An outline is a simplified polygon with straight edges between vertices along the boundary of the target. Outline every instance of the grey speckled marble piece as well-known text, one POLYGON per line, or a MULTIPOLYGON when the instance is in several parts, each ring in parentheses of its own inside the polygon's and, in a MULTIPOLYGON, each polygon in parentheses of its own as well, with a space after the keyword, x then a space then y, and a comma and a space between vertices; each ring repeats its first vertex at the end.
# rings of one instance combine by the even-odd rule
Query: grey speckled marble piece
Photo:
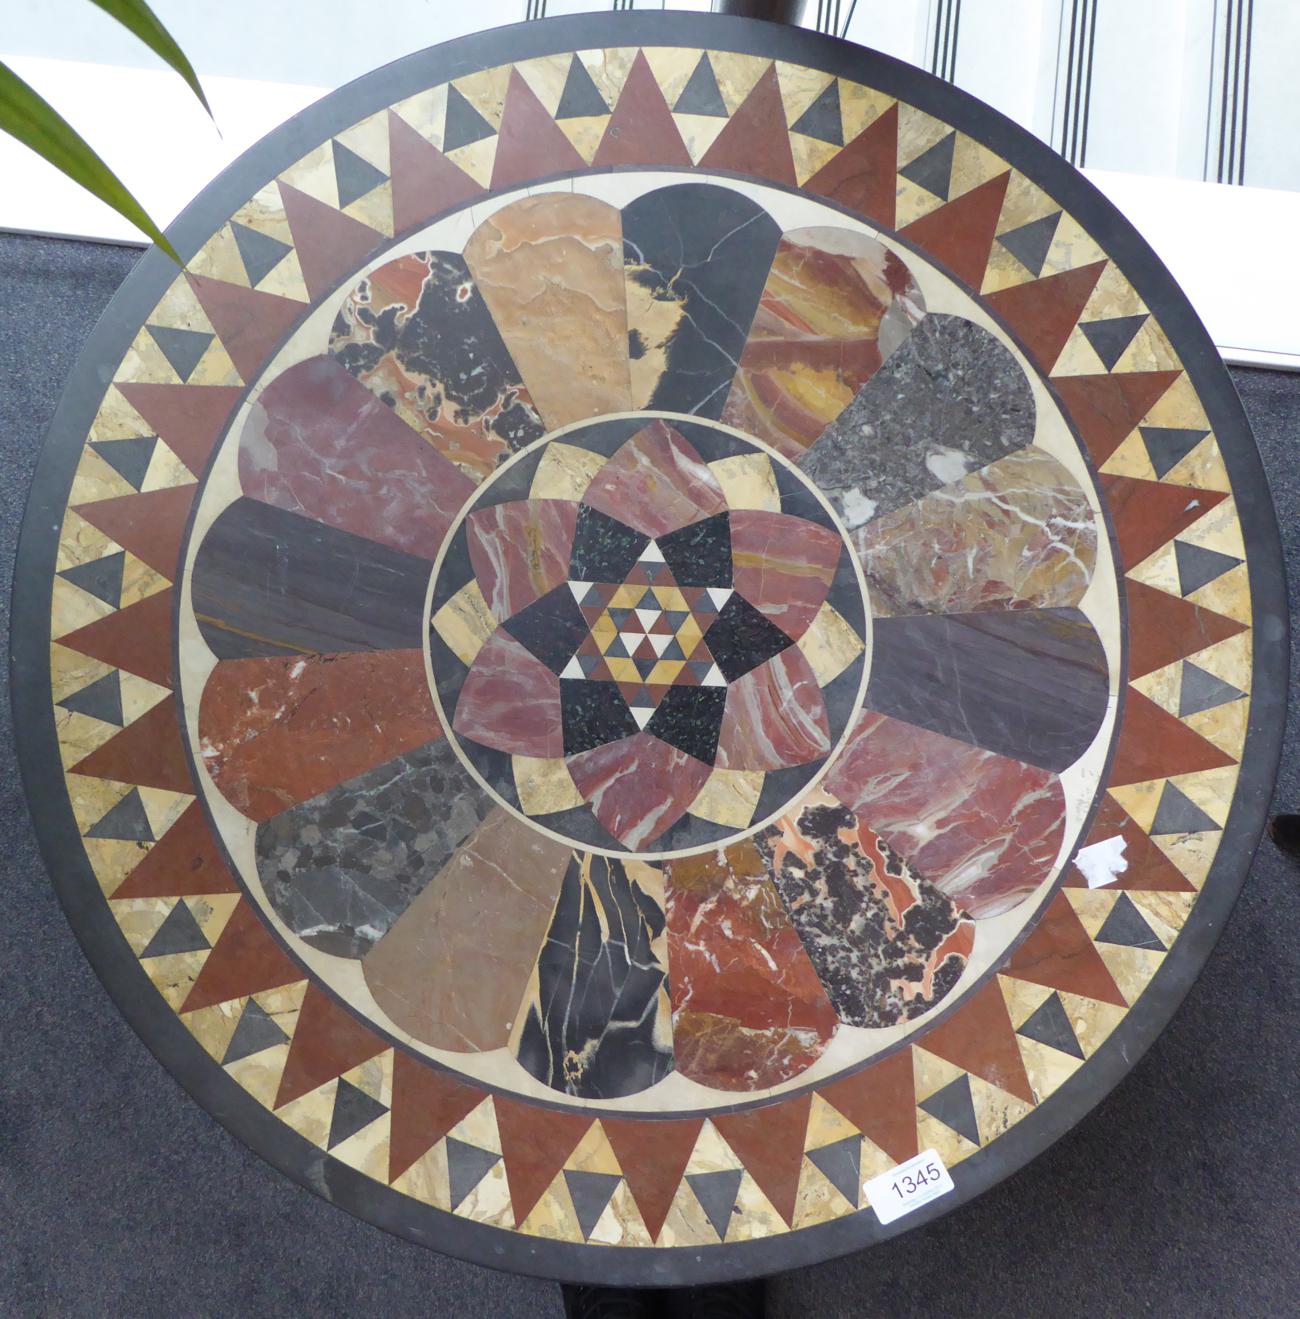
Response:
POLYGON ((1035 408, 1028 380, 1010 352, 989 331, 959 317, 934 312, 926 317, 801 459, 801 470, 821 487, 851 529, 975 471, 1032 441, 1035 427, 1035 408))
POLYGON ((275 910, 306 943, 333 955, 359 957, 378 941, 493 808, 492 800, 464 768, 446 740, 422 746, 261 824, 256 837, 257 870, 275 910))

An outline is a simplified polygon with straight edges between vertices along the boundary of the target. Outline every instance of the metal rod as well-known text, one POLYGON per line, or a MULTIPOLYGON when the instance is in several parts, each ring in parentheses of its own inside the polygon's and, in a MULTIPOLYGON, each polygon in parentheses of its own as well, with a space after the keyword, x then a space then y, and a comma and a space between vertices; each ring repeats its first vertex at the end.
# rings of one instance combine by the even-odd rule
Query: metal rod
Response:
POLYGON ((759 19, 798 26, 802 25, 813 0, 712 0, 712 12, 759 19))

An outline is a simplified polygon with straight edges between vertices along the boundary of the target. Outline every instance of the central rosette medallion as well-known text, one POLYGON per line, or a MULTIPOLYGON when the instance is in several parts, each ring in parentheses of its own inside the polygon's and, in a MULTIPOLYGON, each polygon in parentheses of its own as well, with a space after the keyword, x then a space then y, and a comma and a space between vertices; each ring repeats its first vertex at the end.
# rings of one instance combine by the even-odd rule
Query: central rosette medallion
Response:
POLYGON ((445 716, 469 765, 506 803, 565 837, 612 851, 679 851, 711 845, 770 817, 815 776, 843 731, 860 695, 867 627, 862 591, 840 529, 821 498, 783 459, 729 430, 687 419, 642 416, 600 420, 541 443, 501 470, 469 508, 435 575, 430 632, 432 673, 445 716))

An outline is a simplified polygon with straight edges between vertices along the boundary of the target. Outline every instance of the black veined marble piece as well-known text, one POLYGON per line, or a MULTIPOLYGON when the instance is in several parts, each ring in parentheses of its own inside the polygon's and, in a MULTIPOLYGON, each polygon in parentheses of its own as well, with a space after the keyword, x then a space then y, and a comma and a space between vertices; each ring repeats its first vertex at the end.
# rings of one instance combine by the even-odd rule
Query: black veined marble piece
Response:
POLYGON ((558 674, 572 657, 589 629, 566 582, 549 592, 506 621, 504 628, 539 660, 558 674))
POLYGON ((678 586, 730 586, 732 582, 732 567, 730 525, 730 513, 723 512, 657 538, 657 544, 678 586))
POLYGON ((733 593, 726 602, 718 616, 705 634, 704 640, 725 679, 731 683, 793 644, 792 639, 737 593, 733 593))
POLYGON ((570 563, 570 579, 578 581, 622 582, 635 564, 649 541, 649 536, 586 504, 580 504, 578 511, 570 563))
POLYGON ((673 686, 665 693, 649 722, 646 731, 664 742, 681 750, 707 764, 713 764, 726 703, 726 687, 703 687, 673 686))

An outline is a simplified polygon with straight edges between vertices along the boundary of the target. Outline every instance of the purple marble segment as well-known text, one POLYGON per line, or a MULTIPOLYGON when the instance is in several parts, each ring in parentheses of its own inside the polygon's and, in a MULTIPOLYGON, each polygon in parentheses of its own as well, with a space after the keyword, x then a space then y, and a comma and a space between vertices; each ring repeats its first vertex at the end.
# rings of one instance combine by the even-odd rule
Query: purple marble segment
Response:
POLYGON ((791 647, 729 685, 715 761, 720 768, 736 770, 774 770, 807 763, 828 754, 831 744, 827 713, 819 684, 801 650, 791 647))
POLYGON ((559 677, 510 634, 499 628, 479 651, 464 682, 456 706, 453 727, 456 733, 499 751, 536 758, 557 758, 563 755, 564 745, 559 677))
POLYGON ((261 392, 246 418, 239 438, 239 476, 244 492, 257 500, 407 552, 432 559, 457 512, 474 489, 474 483, 425 441, 332 358, 316 357, 288 368, 261 392))
POLYGON ((578 504, 562 500, 520 500, 477 509, 466 519, 468 550, 478 584, 493 614, 502 622, 567 580, 578 509, 578 504))

